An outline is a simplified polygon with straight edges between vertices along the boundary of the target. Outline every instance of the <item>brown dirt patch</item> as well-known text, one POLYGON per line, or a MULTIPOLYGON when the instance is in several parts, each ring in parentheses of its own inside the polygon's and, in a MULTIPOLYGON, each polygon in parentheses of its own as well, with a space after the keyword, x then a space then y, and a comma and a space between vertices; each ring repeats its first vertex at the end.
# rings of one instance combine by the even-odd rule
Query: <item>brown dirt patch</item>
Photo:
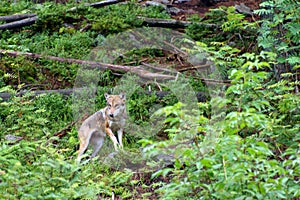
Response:
POLYGON ((188 14, 189 15, 196 14, 200 16, 200 17, 204 17, 206 12, 207 12, 211 9, 217 8, 221 6, 225 6, 227 7, 241 4, 243 3, 244 4, 252 10, 258 9, 261 2, 261 0, 224 0, 212 5, 206 5, 200 1, 198 0, 193 0, 183 3, 174 3, 171 5, 185 11, 173 16, 173 18, 184 20, 188 14))

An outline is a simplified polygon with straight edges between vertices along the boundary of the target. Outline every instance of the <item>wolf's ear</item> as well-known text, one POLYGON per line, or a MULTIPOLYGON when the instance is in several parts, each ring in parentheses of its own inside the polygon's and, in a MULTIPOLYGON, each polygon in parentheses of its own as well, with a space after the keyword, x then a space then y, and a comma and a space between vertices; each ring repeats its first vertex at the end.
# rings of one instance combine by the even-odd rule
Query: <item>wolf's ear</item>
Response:
POLYGON ((104 93, 104 95, 107 101, 108 98, 109 100, 110 95, 106 93, 104 93))
POLYGON ((124 94, 123 92, 119 94, 119 97, 122 99, 126 99, 126 97, 125 92, 124 94))

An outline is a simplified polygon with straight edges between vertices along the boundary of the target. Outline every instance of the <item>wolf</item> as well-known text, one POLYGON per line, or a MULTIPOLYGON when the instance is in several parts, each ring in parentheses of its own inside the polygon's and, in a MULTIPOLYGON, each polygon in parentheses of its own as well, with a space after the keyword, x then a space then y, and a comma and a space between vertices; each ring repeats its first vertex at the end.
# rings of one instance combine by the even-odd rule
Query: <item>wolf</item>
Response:
POLYGON ((107 105, 106 107, 98 111, 86 119, 82 124, 78 132, 78 137, 80 141, 80 146, 78 155, 77 159, 79 160, 90 144, 94 149, 91 158, 95 157, 101 148, 104 142, 106 135, 108 135, 112 141, 114 146, 115 151, 118 151, 118 146, 123 150, 123 145, 122 141, 123 133, 126 121, 126 104, 125 106, 126 97, 123 92, 118 95, 110 95, 106 93, 104 95, 106 99, 107 105), (116 137, 115 138, 114 132, 117 132, 118 141, 116 137))

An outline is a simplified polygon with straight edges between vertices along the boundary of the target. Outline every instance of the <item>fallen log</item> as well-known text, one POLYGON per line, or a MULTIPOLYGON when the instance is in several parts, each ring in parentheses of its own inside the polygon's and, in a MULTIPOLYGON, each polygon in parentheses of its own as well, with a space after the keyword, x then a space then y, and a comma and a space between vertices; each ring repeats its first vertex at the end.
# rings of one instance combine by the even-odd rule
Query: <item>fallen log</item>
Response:
POLYGON ((61 62, 74 63, 87 66, 91 68, 92 69, 99 69, 104 70, 109 69, 113 71, 125 72, 129 72, 139 76, 139 77, 147 79, 158 80, 171 80, 176 78, 175 73, 174 74, 174 75, 155 73, 146 70, 141 66, 128 66, 118 65, 103 63, 92 61, 83 60, 68 58, 64 58, 53 56, 44 56, 40 54, 11 51, 0 50, 0 54, 8 55, 13 57, 22 56, 40 59, 44 58, 45 59, 53 60, 61 62))
POLYGON ((164 19, 152 18, 142 17, 138 17, 138 19, 142 20, 144 24, 145 24, 152 27, 156 27, 173 28, 184 28, 192 24, 196 24, 200 26, 204 26, 210 28, 215 28, 219 27, 215 24, 212 24, 196 22, 185 21, 172 19, 164 19))
POLYGON ((11 29, 18 28, 34 24, 36 22, 37 18, 37 16, 32 17, 21 20, 17 21, 8 23, 1 25, 0 26, 0 30, 11 29))
POLYGON ((16 14, 14 15, 4 16, 0 16, 0 21, 4 21, 9 22, 21 20, 27 18, 35 17, 37 15, 35 14, 16 14))
MULTIPOLYGON (((70 58, 64 58, 53 56, 44 56, 40 54, 21 52, 11 51, 1 50, 0 48, 0 54, 16 57, 18 56, 22 56, 40 59, 47 59, 56 61, 61 62, 74 63, 87 66, 91 68, 92 69, 97 69, 104 70, 108 69, 116 72, 120 72, 124 73, 129 72, 134 74, 142 78, 149 80, 176 80, 176 77, 179 72, 174 71, 173 74, 171 70, 159 70, 155 67, 156 71, 162 71, 169 74, 156 73, 143 69, 146 67, 140 66, 132 66, 120 65, 104 63, 92 61, 82 60, 70 58)), ((210 79, 200 78, 201 81, 208 83, 216 83, 223 84, 230 83, 230 81, 228 80, 216 80, 210 79)), ((5 98, 7 97, 3 97, 1 98, 5 98)), ((142 64, 145 65, 145 63, 142 64)))
MULTIPOLYGON (((104 7, 106 6, 115 4, 120 3, 126 1, 124 0, 104 0, 104 1, 92 3, 90 5, 89 3, 83 4, 87 7, 91 7, 98 8, 104 7)), ((68 10, 69 11, 75 11, 79 8, 77 7, 73 7, 68 10)))
POLYGON ((96 8, 104 7, 105 6, 115 4, 126 1, 124 0, 106 0, 99 2, 91 3, 89 6, 96 8))

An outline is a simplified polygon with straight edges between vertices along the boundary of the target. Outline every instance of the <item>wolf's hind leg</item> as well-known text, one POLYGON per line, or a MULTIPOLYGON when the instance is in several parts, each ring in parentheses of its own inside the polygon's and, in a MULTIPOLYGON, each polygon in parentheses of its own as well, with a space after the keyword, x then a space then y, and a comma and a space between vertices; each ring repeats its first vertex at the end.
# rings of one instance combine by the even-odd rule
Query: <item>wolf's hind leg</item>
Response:
POLYGON ((95 157, 103 145, 104 141, 104 137, 99 137, 98 139, 94 144, 94 150, 91 156, 91 158, 95 157))
POLYGON ((88 134, 86 138, 82 137, 78 138, 80 139, 80 146, 77 158, 77 159, 79 162, 82 155, 83 155, 87 148, 89 144, 91 135, 93 134, 91 133, 89 134, 88 134))
POLYGON ((79 152, 77 158, 80 162, 80 159, 83 153, 84 153, 88 146, 88 142, 84 141, 80 141, 80 145, 79 152))

